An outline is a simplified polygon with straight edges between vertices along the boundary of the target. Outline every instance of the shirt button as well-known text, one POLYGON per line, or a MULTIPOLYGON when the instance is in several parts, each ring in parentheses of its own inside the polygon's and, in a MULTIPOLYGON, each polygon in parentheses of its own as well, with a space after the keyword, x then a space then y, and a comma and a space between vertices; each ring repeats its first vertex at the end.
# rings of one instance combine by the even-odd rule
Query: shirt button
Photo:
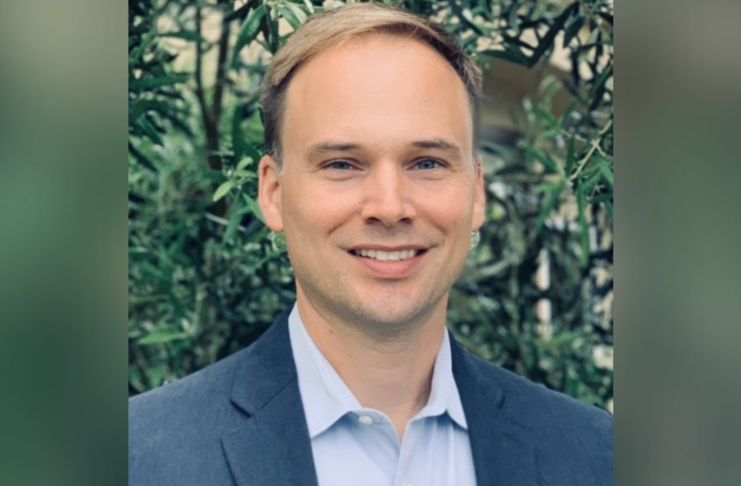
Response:
POLYGON ((359 415, 358 420, 361 423, 365 425, 369 425, 373 424, 374 421, 372 417, 367 415, 359 415))
POLYGON ((402 486, 414 486, 414 484, 413 482, 409 480, 405 480, 402 484, 402 486))

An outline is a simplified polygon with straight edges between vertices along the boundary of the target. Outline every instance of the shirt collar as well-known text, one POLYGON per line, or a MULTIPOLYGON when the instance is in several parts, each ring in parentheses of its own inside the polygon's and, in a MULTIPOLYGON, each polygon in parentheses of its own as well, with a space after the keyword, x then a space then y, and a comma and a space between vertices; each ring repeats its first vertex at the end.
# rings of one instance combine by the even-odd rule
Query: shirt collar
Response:
MULTIPOLYGON (((298 311, 299 306, 295 305, 288 319, 290 340, 296 364, 300 390, 310 437, 314 438, 325 431, 347 413, 365 410, 332 366, 317 347, 305 328, 298 311)), ((432 379, 430 397, 427 404, 414 418, 434 417, 446 412, 457 425, 467 431, 467 424, 456 384, 452 372, 451 350, 448 333, 445 332, 441 346, 436 358, 432 379)))

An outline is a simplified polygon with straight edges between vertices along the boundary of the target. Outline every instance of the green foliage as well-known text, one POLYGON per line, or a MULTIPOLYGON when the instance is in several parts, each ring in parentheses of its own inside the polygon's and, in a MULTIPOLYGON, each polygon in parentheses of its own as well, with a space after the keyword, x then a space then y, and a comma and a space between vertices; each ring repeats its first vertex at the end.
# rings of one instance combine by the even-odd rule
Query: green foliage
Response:
MULTIPOLYGON (((263 144, 257 89, 268 58, 309 15, 322 9, 324 2, 279 0, 215 1, 130 0, 129 4, 129 390, 132 395, 189 373, 252 343, 294 296, 291 270, 281 243, 265 228, 256 201, 256 170, 263 144)), ((503 146, 484 140, 481 146, 489 167, 487 219, 479 246, 472 251, 463 277, 450 294, 449 329, 474 353, 588 402, 606 405, 612 398, 612 368, 598 358, 601 351, 611 352, 613 140, 612 107, 613 46, 612 7, 605 1, 468 0, 463 2, 416 0, 390 3, 441 21, 485 67, 494 58, 542 71, 557 48, 565 51, 572 68, 562 76, 546 76, 537 95, 525 100, 516 146, 503 146), (565 88, 571 95, 567 109, 555 112, 553 98, 565 88), (537 282, 534 276, 548 266, 550 283, 537 282)))

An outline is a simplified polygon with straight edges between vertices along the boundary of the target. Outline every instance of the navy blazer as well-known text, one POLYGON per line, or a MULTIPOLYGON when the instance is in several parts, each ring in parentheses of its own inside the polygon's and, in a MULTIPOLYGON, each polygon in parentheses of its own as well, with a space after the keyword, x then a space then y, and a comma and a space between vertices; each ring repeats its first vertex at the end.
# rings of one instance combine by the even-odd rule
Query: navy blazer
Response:
MULTIPOLYGON (((317 486, 310 440, 299 390, 287 323, 289 308, 260 339, 244 350, 185 378, 133 398, 129 402, 129 486, 281 486, 286 485, 317 486)), ((612 417, 606 412, 545 388, 475 357, 451 339, 453 370, 467 420, 478 486, 612 486, 612 417)))

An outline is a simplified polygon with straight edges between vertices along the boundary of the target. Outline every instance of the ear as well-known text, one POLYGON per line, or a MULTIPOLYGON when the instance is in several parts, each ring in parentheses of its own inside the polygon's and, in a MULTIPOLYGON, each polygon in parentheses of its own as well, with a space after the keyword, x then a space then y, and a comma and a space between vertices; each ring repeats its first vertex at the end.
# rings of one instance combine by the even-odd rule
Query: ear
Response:
POLYGON ((486 199, 484 187, 483 168, 483 161, 481 156, 476 156, 476 168, 474 194, 474 201, 472 225, 472 230, 474 231, 479 229, 483 224, 485 216, 486 206, 486 199))
POLYGON ((266 224, 271 230, 278 232, 283 230, 283 223, 281 207, 281 178, 277 163, 271 156, 265 155, 260 162, 258 170, 259 175, 258 194, 258 202, 266 224))

